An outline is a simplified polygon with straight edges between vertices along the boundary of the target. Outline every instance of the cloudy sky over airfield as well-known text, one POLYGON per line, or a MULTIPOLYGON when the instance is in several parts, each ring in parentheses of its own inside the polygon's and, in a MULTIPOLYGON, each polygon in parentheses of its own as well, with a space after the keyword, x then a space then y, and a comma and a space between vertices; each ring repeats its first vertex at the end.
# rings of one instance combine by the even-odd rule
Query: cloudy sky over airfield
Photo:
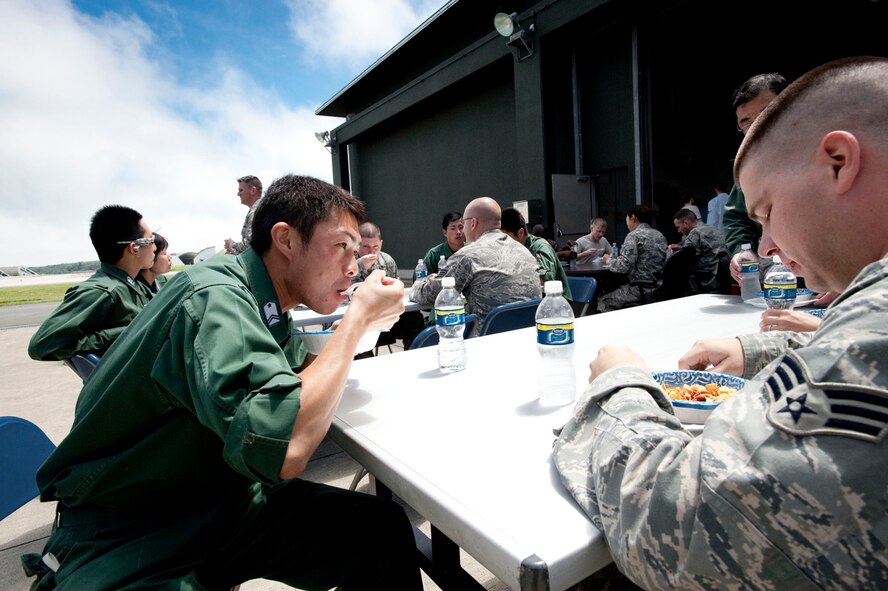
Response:
POLYGON ((342 120, 314 116, 314 111, 443 5, 442 0, 1 0, 0 7, 0 174, 5 188, 0 204, 0 266, 32 266, 96 259, 88 237, 89 218, 102 204, 119 203, 140 210, 148 224, 168 238, 171 252, 197 251, 239 234, 246 211, 236 196, 236 177, 255 173, 265 184, 288 171, 332 180, 330 156, 313 134, 336 127, 342 120))

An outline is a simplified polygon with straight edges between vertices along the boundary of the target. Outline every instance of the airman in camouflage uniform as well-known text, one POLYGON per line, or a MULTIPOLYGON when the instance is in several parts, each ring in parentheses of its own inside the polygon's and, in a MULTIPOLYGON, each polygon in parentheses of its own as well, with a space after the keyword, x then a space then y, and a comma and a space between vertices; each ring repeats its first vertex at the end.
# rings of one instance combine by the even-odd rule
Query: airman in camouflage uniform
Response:
POLYGON ((686 210, 680 210, 674 218, 677 227, 682 235, 680 246, 682 249, 689 248, 694 250, 697 256, 697 262, 689 278, 690 290, 695 293, 716 292, 717 284, 716 276, 720 257, 725 250, 725 243, 724 234, 717 227, 705 224, 690 212, 686 210))
POLYGON ((626 239, 618 257, 611 259, 604 255, 608 260, 608 268, 615 273, 628 274, 629 283, 601 296, 598 302, 598 312, 605 312, 640 305, 654 301, 661 283, 666 256, 667 241, 661 232, 650 227, 649 222, 652 211, 644 207, 636 207, 626 215, 627 223, 631 230, 626 239))
POLYGON ((387 277, 398 279, 398 269, 397 264, 391 256, 381 250, 383 243, 379 227, 371 222, 365 222, 360 225, 361 242, 357 254, 358 272, 352 279, 352 283, 363 282, 374 270, 383 270, 387 277))
POLYGON ((472 201, 466 208, 463 219, 465 225, 464 232, 469 243, 451 256, 445 272, 441 275, 433 275, 416 280, 413 285, 412 299, 422 305, 432 306, 440 290, 442 276, 455 277, 455 287, 466 299, 466 313, 479 315, 479 324, 493 308, 502 304, 529 300, 542 297, 536 259, 526 248, 499 230, 501 210, 496 202, 486 196, 472 201))
POLYGON ((779 255, 816 287, 842 291, 815 333, 760 333, 733 339, 698 342, 679 362, 679 367, 737 373, 750 379, 743 390, 712 413, 699 437, 693 438, 672 415, 666 396, 650 377, 643 361, 626 348, 604 347, 590 366, 594 378, 556 443, 555 458, 563 482, 605 536, 618 567, 645 589, 888 589, 888 442, 888 210, 888 124, 883 114, 888 106, 888 58, 852 58, 824 65, 803 76, 776 99, 751 129, 735 160, 735 175, 744 187, 749 212, 763 227, 760 255, 779 255), (834 261, 819 260, 817 242, 838 215, 860 223, 840 229, 834 261))

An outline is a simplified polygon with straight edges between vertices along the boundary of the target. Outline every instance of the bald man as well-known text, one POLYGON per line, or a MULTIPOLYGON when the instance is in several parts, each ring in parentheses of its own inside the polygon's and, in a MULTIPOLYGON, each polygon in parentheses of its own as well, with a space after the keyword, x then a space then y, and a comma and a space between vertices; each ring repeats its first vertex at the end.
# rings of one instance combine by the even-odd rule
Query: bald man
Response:
POLYGON ((770 332, 698 343, 678 361, 679 368, 730 372, 750 379, 745 388, 711 415, 699 437, 693 437, 671 416, 670 405, 642 359, 624 347, 603 347, 591 365, 591 383, 555 445, 555 458, 562 480, 605 536, 619 570, 645 589, 888 589, 888 440, 888 166, 888 58, 852 58, 824 65, 802 76, 773 100, 750 128, 735 160, 734 176, 744 191, 749 215, 763 226, 759 255, 777 256, 814 289, 841 292, 814 333, 770 332))
POLYGON ((541 293, 536 259, 527 249, 500 230, 501 209, 497 202, 489 197, 479 197, 469 203, 463 213, 464 232, 467 244, 450 257, 446 270, 442 275, 434 274, 413 283, 412 299, 423 305, 432 306, 441 288, 441 276, 454 277, 456 289, 466 297, 466 313, 477 314, 481 321, 495 307, 502 304, 540 298, 541 293))

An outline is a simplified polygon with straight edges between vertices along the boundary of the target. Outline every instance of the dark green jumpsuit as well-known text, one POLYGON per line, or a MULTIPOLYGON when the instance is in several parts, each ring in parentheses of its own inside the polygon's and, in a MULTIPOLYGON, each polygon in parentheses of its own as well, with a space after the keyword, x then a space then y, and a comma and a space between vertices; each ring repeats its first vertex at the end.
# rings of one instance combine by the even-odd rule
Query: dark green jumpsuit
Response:
POLYGON ((219 257, 175 275, 113 345, 79 395, 72 430, 36 474, 42 501, 59 500, 58 518, 45 549, 61 563, 57 573, 45 573, 36 589, 224 589, 254 578, 274 579, 304 589, 421 589, 411 528, 401 507, 391 501, 300 480, 281 481, 279 475, 300 403, 300 379, 292 370, 282 349, 290 338, 288 314, 282 312, 266 268, 252 248, 237 256, 219 257))
POLYGON ((150 298, 147 288, 127 275, 124 271, 113 265, 103 263, 98 271, 88 279, 68 289, 63 301, 43 323, 29 343, 29 355, 35 360, 67 360, 76 353, 91 352, 102 356, 148 302, 150 298))

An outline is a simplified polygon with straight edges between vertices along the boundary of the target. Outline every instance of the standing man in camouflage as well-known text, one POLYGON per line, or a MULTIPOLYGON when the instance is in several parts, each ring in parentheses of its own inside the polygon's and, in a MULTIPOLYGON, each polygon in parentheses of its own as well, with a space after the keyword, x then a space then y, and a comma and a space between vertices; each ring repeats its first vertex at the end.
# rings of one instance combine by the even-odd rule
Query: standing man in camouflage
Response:
MULTIPOLYGON (((444 276, 455 277, 455 288, 467 299, 466 313, 479 315, 479 324, 493 308, 502 304, 540 298, 541 293, 536 259, 528 250, 500 230, 501 210, 496 201, 489 197, 479 197, 468 204, 462 216, 467 244, 450 257, 444 276)), ((441 288, 440 277, 436 274, 418 280, 413 284, 412 299, 422 305, 432 306, 441 288)))
POLYGON ((696 263, 689 276, 689 286, 692 293, 709 293, 717 291, 717 273, 719 260, 725 250, 724 235, 717 227, 705 224, 690 211, 686 209, 682 209, 674 215, 674 223, 676 228, 682 236, 680 244, 669 245, 669 250, 674 253, 680 250, 691 249, 696 253, 697 258, 696 263))
POLYGON ((244 251, 250 244, 252 221, 255 209, 262 196, 262 183, 256 176, 248 175, 238 179, 238 195, 241 200, 241 203, 249 208, 242 230, 242 239, 239 243, 229 238, 225 240, 225 249, 227 254, 238 254, 244 251))
POLYGON ((601 256, 612 272, 628 275, 629 283, 621 286, 599 298, 597 311, 604 312, 636 306, 655 301, 661 284, 666 255, 667 242, 663 234, 649 226, 653 213, 647 206, 635 206, 626 214, 626 222, 630 232, 627 236, 619 256, 615 258, 608 254, 601 256))
POLYGON ((751 378, 744 389, 712 414, 699 437, 691 437, 670 414, 670 405, 642 359, 624 347, 603 347, 591 365, 592 382, 556 444, 555 457, 563 482, 606 536, 618 568, 645 589, 888 589, 888 474, 888 332, 888 117, 888 58, 852 58, 823 65, 799 78, 773 101, 750 129, 735 159, 734 174, 742 185, 750 215, 762 225, 761 256, 778 255, 796 274, 805 276, 813 288, 840 292, 816 333, 771 332, 697 343, 679 361, 679 367, 729 372, 751 378), (855 220, 853 225, 835 225, 836 219, 855 220), (827 244, 821 238, 829 233, 836 237, 827 244))
POLYGON ((572 299, 567 275, 558 258, 548 241, 544 238, 528 234, 526 229, 527 225, 522 214, 514 208, 502 209, 501 230, 520 244, 524 245, 536 259, 538 264, 538 271, 541 285, 550 280, 556 280, 561 281, 563 288, 563 294, 568 300, 572 299))

